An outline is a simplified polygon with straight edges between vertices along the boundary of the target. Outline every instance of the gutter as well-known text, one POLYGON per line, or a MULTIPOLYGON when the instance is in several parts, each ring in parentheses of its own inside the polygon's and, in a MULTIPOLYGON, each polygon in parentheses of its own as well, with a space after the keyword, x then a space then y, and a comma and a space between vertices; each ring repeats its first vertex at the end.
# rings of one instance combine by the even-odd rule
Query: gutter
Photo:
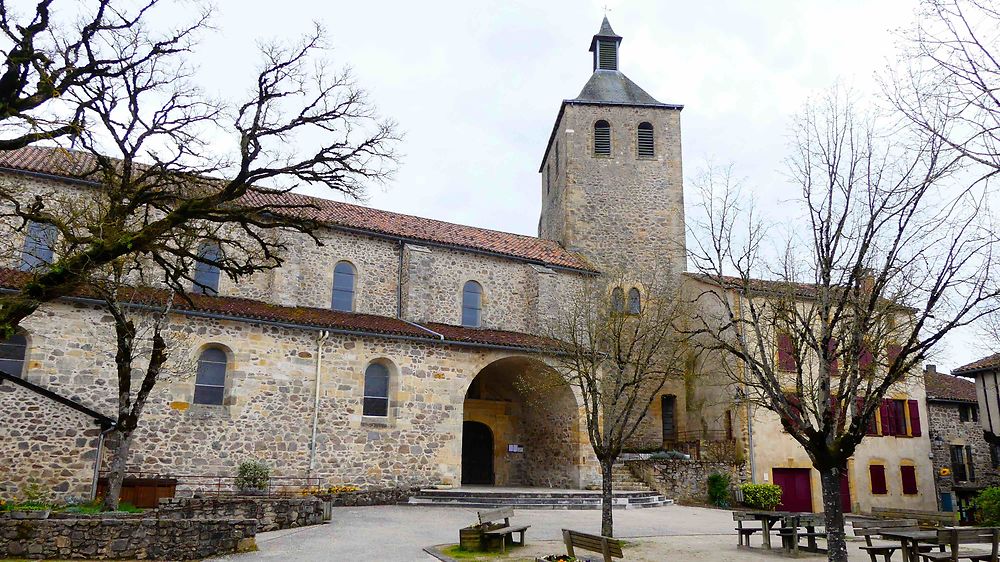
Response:
POLYGON ((322 359, 323 347, 329 336, 329 331, 323 330, 318 333, 316 340, 317 342, 317 351, 315 375, 314 404, 310 445, 310 455, 307 478, 311 478, 315 466, 317 439, 319 409, 321 385, 322 367, 322 359))
POLYGON ((92 479, 90 499, 93 501, 97 500, 98 496, 97 492, 101 466, 103 462, 104 442, 107 434, 114 430, 113 426, 102 430, 99 436, 98 443, 96 449, 96 457, 92 479))

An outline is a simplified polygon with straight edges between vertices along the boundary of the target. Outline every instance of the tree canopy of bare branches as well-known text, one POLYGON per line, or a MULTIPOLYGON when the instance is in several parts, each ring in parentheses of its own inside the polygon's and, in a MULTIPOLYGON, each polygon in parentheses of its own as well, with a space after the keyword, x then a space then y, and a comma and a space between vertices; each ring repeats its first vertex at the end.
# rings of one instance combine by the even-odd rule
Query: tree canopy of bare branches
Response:
MULTIPOLYGON (((111 69, 79 76, 61 96, 71 99, 86 127, 74 134, 72 149, 58 149, 58 165, 80 181, 72 189, 64 184, 45 186, 14 178, 0 184, 1 217, 22 230, 38 224, 58 234, 56 258, 49 266, 36 268, 30 281, 18 293, 0 296, 0 332, 8 334, 41 304, 72 292, 102 267, 128 255, 164 272, 164 282, 180 294, 196 285, 192 265, 207 262, 235 280, 255 272, 280 266, 286 249, 281 230, 311 234, 318 225, 311 218, 312 205, 289 191, 303 184, 318 184, 350 197, 362 196, 367 184, 386 180, 396 163, 394 123, 380 118, 347 71, 335 71, 324 55, 323 29, 317 27, 297 42, 263 44, 259 69, 248 81, 250 87, 244 99, 233 103, 213 99, 200 89, 185 61, 191 35, 208 25, 204 14, 165 44, 147 39, 142 12, 122 23, 107 23, 109 16, 98 17, 102 51, 117 62, 111 69)), ((104 1, 96 7, 114 15, 112 22, 124 17, 104 1)), ((44 24, 49 2, 40 2, 37 18, 44 24)), ((74 49, 88 52, 85 44, 74 49)))
POLYGON ((788 169, 802 216, 784 222, 796 225, 773 253, 765 242, 778 233, 741 194, 729 171, 711 170, 700 179, 702 222, 695 227, 692 260, 704 284, 695 336, 705 347, 731 360, 733 379, 753 405, 776 413, 788 434, 803 447, 821 475, 831 560, 846 560, 839 478, 889 388, 906 382, 945 335, 995 309, 998 294, 992 255, 997 240, 984 209, 985 187, 979 182, 960 184, 959 163, 944 139, 886 127, 876 115, 863 112, 849 94, 836 91, 808 106, 794 123, 788 169))
POLYGON ((563 303, 552 327, 552 339, 558 342, 553 359, 553 378, 560 384, 568 385, 581 397, 589 439, 602 470, 602 534, 613 537, 612 500, 612 468, 623 448, 634 435, 647 415, 651 403, 671 377, 682 378, 686 348, 680 326, 685 320, 685 307, 674 276, 666 276, 662 279, 652 278, 642 283, 625 283, 627 276, 613 275, 585 280, 577 293, 563 303), (624 295, 617 295, 613 288, 640 286, 640 298, 626 302, 624 295))

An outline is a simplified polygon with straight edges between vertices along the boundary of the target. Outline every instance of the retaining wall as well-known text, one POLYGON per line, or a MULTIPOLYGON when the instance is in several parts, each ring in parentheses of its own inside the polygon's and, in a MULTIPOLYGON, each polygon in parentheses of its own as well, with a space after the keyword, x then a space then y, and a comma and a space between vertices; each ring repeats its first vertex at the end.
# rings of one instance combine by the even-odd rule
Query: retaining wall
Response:
POLYGON ((707 503, 707 478, 713 473, 729 473, 734 485, 746 480, 746 464, 677 459, 675 460, 632 460, 624 462, 635 476, 664 496, 678 501, 700 503, 707 503))
POLYGON ((255 519, 257 523, 256 532, 264 532, 320 524, 323 520, 323 500, 314 497, 298 498, 251 497, 240 496, 234 497, 180 498, 163 499, 157 511, 158 517, 165 519, 255 519))

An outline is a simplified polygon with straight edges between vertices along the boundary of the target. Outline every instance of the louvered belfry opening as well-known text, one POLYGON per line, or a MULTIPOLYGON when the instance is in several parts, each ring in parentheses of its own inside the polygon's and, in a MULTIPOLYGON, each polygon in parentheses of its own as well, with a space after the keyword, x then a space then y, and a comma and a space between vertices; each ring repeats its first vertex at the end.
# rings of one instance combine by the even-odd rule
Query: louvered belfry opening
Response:
POLYGON ((611 129, 610 125, 607 121, 602 120, 595 122, 594 129, 594 155, 605 155, 610 156, 611 152, 611 129))
POLYGON ((638 147, 638 158, 655 158, 654 131, 653 126, 647 122, 643 122, 638 127, 637 135, 638 147))
POLYGON ((617 51, 617 42, 605 40, 598 40, 598 68, 602 70, 618 70, 617 51))

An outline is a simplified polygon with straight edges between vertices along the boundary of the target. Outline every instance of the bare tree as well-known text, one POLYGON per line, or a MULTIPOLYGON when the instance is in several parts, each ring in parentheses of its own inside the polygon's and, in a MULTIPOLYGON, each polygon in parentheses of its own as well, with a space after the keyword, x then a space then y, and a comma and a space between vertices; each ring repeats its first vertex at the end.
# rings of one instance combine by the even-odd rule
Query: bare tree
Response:
MULTIPOLYGON (((612 275, 583 281, 578 292, 564 302, 554 321, 551 338, 556 342, 552 370, 547 372, 551 384, 568 385, 581 397, 590 443, 601 466, 602 478, 602 535, 613 536, 613 494, 612 469, 623 448, 636 433, 646 416, 651 403, 671 377, 682 378, 685 348, 679 324, 683 322, 685 309, 675 278, 653 279, 645 283, 627 282, 625 275, 612 275), (629 288, 636 288, 638 293, 628 294, 629 288)), ((544 381, 544 374, 531 378, 544 381)))
MULTIPOLYGON (((233 279, 282 265, 286 230, 311 234, 317 226, 313 205, 289 192, 303 183, 321 184, 338 193, 359 198, 368 182, 388 179, 395 164, 393 122, 381 120, 346 71, 337 72, 321 57, 323 32, 319 27, 295 45, 269 44, 262 48, 263 60, 246 100, 233 106, 210 99, 191 82, 191 71, 176 52, 160 53, 112 75, 97 75, 73 91, 90 126, 76 138, 74 150, 56 151, 52 165, 79 180, 77 189, 10 179, 0 184, 1 216, 24 230, 36 224, 56 232, 59 250, 53 263, 33 270, 31 279, 20 291, 0 297, 0 333, 11 334, 19 322, 43 303, 73 292, 104 266, 128 255, 165 272, 165 283, 180 294, 197 284, 190 266, 195 262, 217 267, 233 279), (211 241, 211 251, 191 241, 211 241)), ((129 28, 107 38, 107 50, 126 53, 139 38, 140 31, 129 28)), ((0 158, 17 158, 17 152, 4 154, 0 158)))
POLYGON ((906 382, 945 335, 995 309, 997 293, 992 260, 996 239, 983 208, 985 189, 979 182, 963 188, 942 138, 921 136, 915 141, 902 130, 885 131, 877 118, 863 113, 848 96, 835 92, 806 108, 794 125, 789 169, 802 217, 781 217, 796 227, 777 245, 784 249, 768 253, 766 241, 778 235, 781 229, 764 223, 725 172, 709 171, 700 181, 702 222, 696 228, 691 259, 704 283, 695 332, 706 347, 732 360, 734 380, 753 404, 777 414, 785 431, 804 448, 821 477, 830 560, 847 561, 843 514, 840 501, 840 477, 890 387, 906 382))
MULTIPOLYGON (((81 134, 85 127, 84 110, 94 99, 82 94, 83 87, 95 80, 119 77, 160 57, 187 51, 195 33, 204 26, 210 13, 207 8, 196 7, 197 16, 192 23, 163 33, 153 33, 148 23, 157 19, 159 0, 151 0, 130 10, 117 6, 112 0, 93 0, 84 5, 75 22, 60 24, 53 15, 53 0, 39 0, 29 17, 19 18, 6 0, 0 0, 0 52, 6 60, 0 78, 0 151, 21 148, 37 141, 81 134), (118 44, 114 50, 108 46, 125 35, 136 39, 129 45, 118 44)), ((61 6, 70 11, 69 2, 61 6)))

